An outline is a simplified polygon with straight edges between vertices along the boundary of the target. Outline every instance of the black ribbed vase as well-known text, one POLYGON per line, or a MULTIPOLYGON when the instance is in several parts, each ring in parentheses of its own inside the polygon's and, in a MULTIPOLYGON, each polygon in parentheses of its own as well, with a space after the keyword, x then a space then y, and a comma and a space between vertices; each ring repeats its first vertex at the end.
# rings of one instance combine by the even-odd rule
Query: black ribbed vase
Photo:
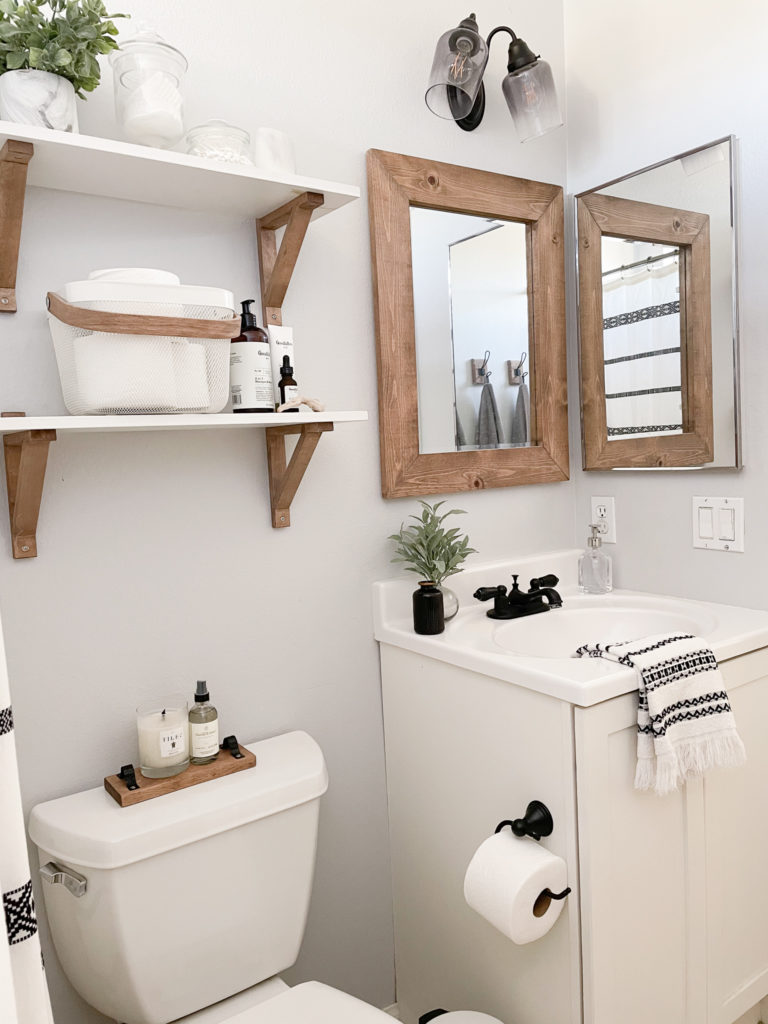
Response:
POLYGON ((420 581, 418 590, 413 592, 413 609, 414 629, 416 633, 426 635, 438 634, 444 632, 444 611, 443 594, 435 583, 431 581, 420 581))

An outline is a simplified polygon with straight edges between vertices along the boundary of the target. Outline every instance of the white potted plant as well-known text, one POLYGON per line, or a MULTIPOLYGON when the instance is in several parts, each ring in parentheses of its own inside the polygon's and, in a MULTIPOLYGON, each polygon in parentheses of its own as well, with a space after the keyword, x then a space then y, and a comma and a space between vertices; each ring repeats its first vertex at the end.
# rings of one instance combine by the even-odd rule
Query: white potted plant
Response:
POLYGON ((99 56, 118 48, 115 38, 119 31, 111 19, 126 15, 109 15, 101 0, 0 0, 0 119, 72 132, 78 131, 75 97, 94 90, 100 82, 99 56))
POLYGON ((424 581, 432 581, 443 593, 446 622, 458 612, 459 602, 455 593, 443 585, 446 578, 461 571, 464 560, 477 551, 469 546, 469 538, 456 527, 446 529, 443 525, 444 520, 454 514, 465 514, 464 510, 451 509, 439 515, 439 509, 446 503, 442 500, 433 505, 421 500, 422 512, 409 517, 416 521, 407 525, 401 524, 400 531, 388 538, 396 543, 396 555, 390 560, 403 564, 406 571, 414 572, 424 581))

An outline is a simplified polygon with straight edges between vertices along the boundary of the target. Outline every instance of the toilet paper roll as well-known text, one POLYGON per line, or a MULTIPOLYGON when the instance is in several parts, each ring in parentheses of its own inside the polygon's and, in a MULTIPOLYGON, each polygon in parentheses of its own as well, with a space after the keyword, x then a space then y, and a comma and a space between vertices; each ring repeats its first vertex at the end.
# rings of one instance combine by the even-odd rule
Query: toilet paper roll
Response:
POLYGON ((503 934, 517 944, 526 944, 540 938, 550 930, 562 912, 564 900, 554 901, 543 895, 545 889, 557 894, 567 887, 567 867, 565 861, 530 839, 515 837, 511 831, 504 830, 486 839, 477 849, 467 869, 464 882, 465 902, 503 934))

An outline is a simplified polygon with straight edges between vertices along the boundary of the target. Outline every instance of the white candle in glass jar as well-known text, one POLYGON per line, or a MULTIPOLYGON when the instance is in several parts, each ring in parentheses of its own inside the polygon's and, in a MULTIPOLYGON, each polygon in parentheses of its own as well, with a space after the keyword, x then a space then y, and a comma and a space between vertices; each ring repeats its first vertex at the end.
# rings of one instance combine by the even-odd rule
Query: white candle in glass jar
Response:
POLYGON ((139 750, 139 764, 142 774, 150 778, 163 778, 178 774, 189 765, 188 720, 188 705, 184 695, 173 695, 137 707, 137 719, 139 750))

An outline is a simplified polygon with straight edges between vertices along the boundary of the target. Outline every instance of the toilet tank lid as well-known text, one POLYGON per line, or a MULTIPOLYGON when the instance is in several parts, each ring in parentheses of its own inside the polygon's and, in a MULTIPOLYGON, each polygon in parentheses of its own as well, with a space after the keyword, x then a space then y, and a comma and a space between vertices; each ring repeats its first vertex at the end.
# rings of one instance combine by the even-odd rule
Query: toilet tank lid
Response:
POLYGON ((327 790, 328 780, 326 766, 320 746, 306 732, 296 731, 247 745, 257 756, 256 767, 127 807, 120 807, 101 787, 39 804, 32 810, 29 822, 29 837, 47 855, 73 866, 112 869, 136 862, 317 799, 327 790))

